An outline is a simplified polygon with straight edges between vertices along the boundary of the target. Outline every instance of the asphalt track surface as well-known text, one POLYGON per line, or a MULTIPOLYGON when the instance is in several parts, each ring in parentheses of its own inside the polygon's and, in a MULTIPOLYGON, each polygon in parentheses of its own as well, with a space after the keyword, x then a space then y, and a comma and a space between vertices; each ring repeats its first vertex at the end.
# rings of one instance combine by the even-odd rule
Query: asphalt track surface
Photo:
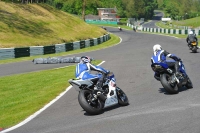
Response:
POLYGON ((141 26, 145 27, 152 28, 160 28, 156 26, 155 23, 161 20, 161 19, 163 15, 163 13, 162 12, 154 11, 155 15, 152 19, 153 20, 147 23, 145 23, 141 26))
MULTIPOLYGON (((101 66, 109 70, 114 72, 117 80, 117 84, 128 96, 130 105, 123 107, 117 105, 106 109, 102 114, 93 116, 86 113, 80 106, 77 99, 78 93, 73 87, 69 91, 53 104, 29 122, 9 132, 10 133, 199 133, 200 131, 200 83, 200 75, 199 71, 200 63, 199 59, 200 53, 191 53, 191 52, 186 45, 185 39, 179 39, 172 37, 141 33, 126 30, 120 31, 117 29, 107 27, 107 30, 121 37, 123 42, 110 48, 74 55, 75 56, 87 55, 105 61, 101 66), (174 95, 170 95, 165 92, 160 82, 156 81, 153 77, 153 72, 150 66, 150 60, 152 53, 152 49, 153 45, 158 43, 170 53, 174 53, 182 59, 188 73, 194 85, 194 89, 189 89, 181 88, 179 94, 174 95)), ((65 66, 67 64, 44 64, 34 65, 31 61, 4 65, 0 65, 0 69, 4 68, 0 75, 3 75, 21 73, 65 66)))

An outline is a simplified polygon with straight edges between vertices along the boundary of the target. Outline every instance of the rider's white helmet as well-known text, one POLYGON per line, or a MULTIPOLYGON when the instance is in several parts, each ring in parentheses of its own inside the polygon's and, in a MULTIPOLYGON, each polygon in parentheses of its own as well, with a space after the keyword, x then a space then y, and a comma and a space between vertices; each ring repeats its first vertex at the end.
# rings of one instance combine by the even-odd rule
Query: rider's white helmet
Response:
POLYGON ((161 45, 157 44, 153 46, 153 51, 154 53, 158 51, 158 50, 162 50, 162 49, 161 45))
POLYGON ((190 31, 189 34, 193 34, 193 31, 190 31))

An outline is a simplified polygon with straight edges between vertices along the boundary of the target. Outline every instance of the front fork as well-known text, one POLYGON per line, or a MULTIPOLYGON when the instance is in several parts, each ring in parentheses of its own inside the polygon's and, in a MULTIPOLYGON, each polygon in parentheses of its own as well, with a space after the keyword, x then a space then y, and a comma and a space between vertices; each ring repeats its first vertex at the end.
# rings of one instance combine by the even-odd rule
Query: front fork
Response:
POLYGON ((175 72, 171 77, 169 82, 171 83, 169 84, 174 84, 175 82, 179 83, 180 82, 178 78, 176 77, 175 72))

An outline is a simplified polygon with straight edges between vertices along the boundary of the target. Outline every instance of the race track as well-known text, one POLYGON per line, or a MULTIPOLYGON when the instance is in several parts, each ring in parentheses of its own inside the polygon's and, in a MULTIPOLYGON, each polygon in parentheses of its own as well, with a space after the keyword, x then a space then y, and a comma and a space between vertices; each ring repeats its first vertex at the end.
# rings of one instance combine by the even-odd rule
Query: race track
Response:
POLYGON ((154 28, 158 28, 156 25, 156 23, 162 19, 163 13, 158 11, 154 11, 154 15, 155 14, 150 22, 145 23, 142 25, 143 27, 154 28))
MULTIPOLYGON (((200 73, 199 71, 200 63, 199 59, 200 53, 191 53, 191 52, 186 45, 185 39, 179 39, 172 37, 141 33, 126 30, 120 31, 115 28, 107 28, 107 30, 121 37, 122 39, 122 43, 112 47, 101 50, 74 55, 76 56, 87 55, 95 58, 96 59, 104 60, 106 62, 102 66, 107 69, 114 72, 117 80, 117 85, 124 90, 124 91, 128 96, 130 104, 131 105, 123 107, 117 106, 106 109, 104 113, 95 116, 91 116, 84 112, 80 106, 77 99, 78 93, 75 89, 71 88, 66 94, 36 117, 27 123, 18 128, 11 131, 8 133, 199 133, 200 131, 200 81, 200 73), (185 89, 180 90, 180 93, 175 95, 170 95, 165 92, 160 82, 156 81, 153 77, 153 72, 150 66, 153 45, 158 43, 169 52, 175 54, 181 58, 186 68, 186 70, 194 85, 194 88, 189 90, 185 89)), ((47 64, 35 65, 31 62, 23 62, 19 63, 15 63, 11 72, 16 73, 26 72, 40 70, 48 68, 59 67, 67 64, 47 64), (26 65, 26 71, 20 67, 26 65)), ((10 68, 12 64, 8 64, 6 65, 0 65, 0 69, 5 67, 10 68)), ((1 71, 1 76, 7 74, 1 71)))

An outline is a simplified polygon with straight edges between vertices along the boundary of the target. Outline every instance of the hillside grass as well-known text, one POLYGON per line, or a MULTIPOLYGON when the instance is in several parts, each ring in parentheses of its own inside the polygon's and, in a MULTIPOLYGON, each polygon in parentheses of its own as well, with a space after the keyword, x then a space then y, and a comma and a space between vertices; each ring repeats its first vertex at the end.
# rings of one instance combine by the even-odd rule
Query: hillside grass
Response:
POLYGON ((0 48, 22 47, 35 46, 44 46, 53 44, 57 44, 67 42, 72 42, 80 40, 85 40, 91 38, 96 38, 103 35, 108 32, 103 29, 93 25, 89 25, 79 18, 65 12, 63 12, 45 4, 23 4, 7 3, 0 1, 0 48))
POLYGON ((186 26, 193 28, 200 27, 200 17, 194 17, 196 18, 187 19, 180 21, 175 21, 175 19, 172 23, 173 25, 186 26))

